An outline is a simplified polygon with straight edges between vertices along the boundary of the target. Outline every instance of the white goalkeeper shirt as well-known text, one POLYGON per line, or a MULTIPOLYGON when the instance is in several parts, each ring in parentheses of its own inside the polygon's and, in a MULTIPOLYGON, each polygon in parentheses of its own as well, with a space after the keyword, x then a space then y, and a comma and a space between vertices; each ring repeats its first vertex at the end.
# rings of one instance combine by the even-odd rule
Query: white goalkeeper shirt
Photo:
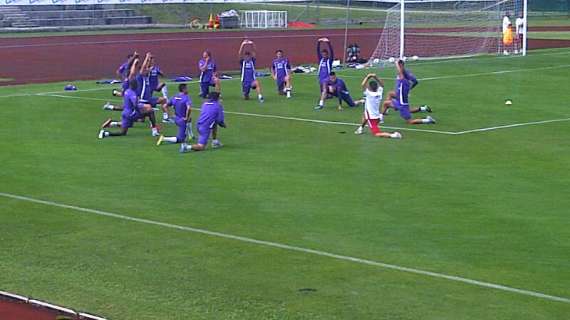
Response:
POLYGON ((504 34, 507 30, 510 23, 511 24, 510 18, 508 16, 504 16, 502 26, 502 31, 504 34))
POLYGON ((365 101, 365 119, 377 119, 381 118, 380 105, 382 101, 383 91, 383 87, 378 87, 378 91, 374 92, 367 89, 364 91, 365 101))

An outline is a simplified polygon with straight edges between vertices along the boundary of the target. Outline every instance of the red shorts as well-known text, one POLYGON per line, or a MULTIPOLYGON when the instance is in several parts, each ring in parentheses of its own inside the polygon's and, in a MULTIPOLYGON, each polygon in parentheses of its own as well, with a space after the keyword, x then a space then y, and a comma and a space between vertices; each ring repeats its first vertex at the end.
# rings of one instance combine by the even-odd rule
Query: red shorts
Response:
POLYGON ((367 119, 370 130, 374 136, 380 133, 381 131, 379 127, 378 126, 380 119, 367 119))

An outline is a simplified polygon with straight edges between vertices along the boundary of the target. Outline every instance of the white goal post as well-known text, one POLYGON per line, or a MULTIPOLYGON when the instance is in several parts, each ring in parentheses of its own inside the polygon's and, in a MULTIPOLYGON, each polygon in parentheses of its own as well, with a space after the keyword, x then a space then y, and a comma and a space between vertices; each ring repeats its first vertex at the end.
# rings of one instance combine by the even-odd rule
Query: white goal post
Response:
POLYGON ((242 28, 259 29, 282 28, 287 28, 288 24, 288 16, 287 11, 279 11, 257 10, 247 10, 243 11, 240 11, 240 24, 242 28))
POLYGON ((389 2, 395 4, 386 11, 386 18, 378 44, 370 59, 385 60, 416 56, 424 58, 442 58, 466 56, 471 56, 481 54, 498 53, 508 55, 527 55, 527 30, 528 0, 466 0, 462 1, 452 0, 389 0, 380 2, 389 2))

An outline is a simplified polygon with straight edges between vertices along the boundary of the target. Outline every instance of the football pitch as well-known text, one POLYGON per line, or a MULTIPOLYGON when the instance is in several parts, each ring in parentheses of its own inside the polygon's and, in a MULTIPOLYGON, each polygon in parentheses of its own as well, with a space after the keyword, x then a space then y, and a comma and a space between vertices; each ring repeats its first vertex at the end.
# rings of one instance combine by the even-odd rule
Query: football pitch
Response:
MULTIPOLYGON (((121 103, 110 95, 112 87, 77 81, 78 92, 63 92, 64 83, 1 87, 0 169, 0 289, 103 315, 111 319, 566 319, 570 313, 570 143, 570 49, 533 50, 527 57, 493 57, 411 62, 407 66, 421 81, 409 97, 413 105, 430 104, 436 125, 408 126, 394 111, 387 115, 384 130, 402 132, 403 140, 374 138, 369 132, 361 136, 353 134, 362 113, 361 107, 336 111, 336 101, 328 100, 324 110, 312 110, 318 99, 316 75, 295 75, 292 100, 277 95, 270 78, 262 78, 266 103, 241 100, 239 79, 222 81, 222 95, 228 128, 220 130, 221 149, 180 155, 177 145, 156 146, 147 124, 135 124, 126 137, 96 139, 100 123, 108 117, 119 119, 121 114, 100 109, 106 101, 121 103)), ((338 71, 355 98, 360 98, 360 80, 369 71, 385 79, 386 92, 394 87, 394 67, 379 69, 338 71)), ((199 103, 197 83, 189 84, 197 118, 199 103)), ((165 135, 175 135, 176 127, 163 125, 165 135)), ((176 92, 175 84, 168 85, 171 95, 176 92)))

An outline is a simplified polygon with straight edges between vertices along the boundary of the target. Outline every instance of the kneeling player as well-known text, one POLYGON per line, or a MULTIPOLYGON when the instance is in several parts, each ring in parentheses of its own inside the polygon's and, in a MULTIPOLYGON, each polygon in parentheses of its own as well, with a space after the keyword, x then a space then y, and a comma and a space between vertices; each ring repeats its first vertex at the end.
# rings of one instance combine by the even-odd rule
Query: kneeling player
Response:
POLYGON ((218 148, 223 146, 217 138, 217 127, 219 126, 225 128, 224 115, 223 106, 218 102, 220 95, 218 92, 211 92, 208 96, 208 101, 204 102, 201 107, 200 116, 197 123, 197 128, 199 136, 198 143, 192 145, 183 143, 180 148, 180 152, 182 153, 190 151, 202 151, 206 148, 210 134, 212 134, 212 148, 218 148))
POLYGON ((337 97, 339 102, 338 109, 340 112, 342 109, 342 103, 343 101, 347 103, 349 107, 354 107, 363 102, 359 100, 355 102, 352 98, 344 81, 336 76, 336 72, 330 72, 328 80, 325 85, 325 90, 322 92, 321 99, 323 101, 328 98, 337 97))
POLYGON ((178 132, 176 136, 172 137, 166 137, 162 135, 159 138, 157 142, 157 146, 161 145, 163 141, 171 143, 180 143, 184 142, 187 136, 193 138, 192 130, 191 113, 192 103, 190 98, 188 95, 187 84, 179 84, 179 93, 170 99, 168 105, 174 107, 175 113, 175 123, 178 128, 178 132))
POLYGON ((424 105, 418 108, 411 109, 408 100, 409 93, 411 89, 410 84, 409 73, 407 73, 404 67, 404 61, 399 60, 396 64, 398 73, 396 81, 396 86, 395 91, 389 93, 388 98, 383 104, 381 115, 385 115, 389 107, 393 108, 399 112, 401 117, 409 124, 434 124, 437 122, 430 115, 425 118, 419 119, 412 119, 411 113, 422 112, 431 112, 431 107, 424 105))
POLYGON ((276 82, 278 93, 281 95, 286 94, 287 98, 291 98, 292 83, 291 70, 291 66, 288 59, 283 55, 283 50, 280 49, 276 51, 276 58, 273 60, 271 68, 272 77, 276 82))
POLYGON ((129 127, 132 127, 133 123, 139 119, 146 117, 150 118, 152 125, 152 135, 155 136, 159 134, 156 126, 156 122, 153 111, 144 109, 142 105, 139 104, 136 92, 137 88, 137 80, 131 79, 129 82, 129 88, 124 92, 123 97, 124 104, 120 123, 112 121, 111 119, 107 119, 102 125, 99 133, 98 138, 101 139, 111 136, 122 136, 127 135, 129 127), (112 126, 121 126, 121 131, 117 132, 111 132, 103 129, 112 126))
POLYGON ((365 99, 365 109, 362 121, 362 125, 357 128, 354 134, 362 134, 364 127, 367 123, 372 134, 377 137, 392 138, 399 139, 403 136, 398 132, 382 132, 378 126, 381 118, 380 108, 383 92, 383 81, 374 74, 368 74, 363 80, 361 85, 364 91, 365 99), (371 82, 370 79, 374 79, 371 82))
POLYGON ((246 39, 242 43, 239 49, 238 54, 240 58, 241 76, 242 86, 242 92, 245 100, 249 100, 249 94, 251 89, 257 90, 258 98, 259 102, 263 103, 264 100, 260 83, 256 78, 255 64, 256 62, 256 48, 255 44, 251 41, 246 39), (250 51, 246 50, 245 47, 247 45, 251 45, 250 51))

